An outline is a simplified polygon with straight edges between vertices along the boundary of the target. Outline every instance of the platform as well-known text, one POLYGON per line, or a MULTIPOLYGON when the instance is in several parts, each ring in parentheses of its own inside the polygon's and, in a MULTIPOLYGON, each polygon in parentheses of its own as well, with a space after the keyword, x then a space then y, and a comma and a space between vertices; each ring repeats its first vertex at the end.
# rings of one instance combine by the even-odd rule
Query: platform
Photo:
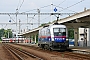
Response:
POLYGON ((90 47, 81 47, 77 46, 79 47, 71 46, 70 45, 70 49, 73 51, 76 51, 85 53, 90 54, 90 47))

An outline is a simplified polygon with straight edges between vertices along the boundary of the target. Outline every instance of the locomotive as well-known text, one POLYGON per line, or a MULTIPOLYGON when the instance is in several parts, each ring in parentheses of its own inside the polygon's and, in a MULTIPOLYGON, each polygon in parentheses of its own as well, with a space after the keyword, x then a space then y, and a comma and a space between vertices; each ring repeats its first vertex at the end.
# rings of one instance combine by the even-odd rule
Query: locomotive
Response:
POLYGON ((53 25, 48 25, 43 27, 43 28, 39 30, 38 42, 38 46, 41 48, 51 50, 65 50, 69 48, 69 41, 65 38, 67 38, 66 34, 67 36, 67 30, 65 25, 55 24, 51 24, 53 25))

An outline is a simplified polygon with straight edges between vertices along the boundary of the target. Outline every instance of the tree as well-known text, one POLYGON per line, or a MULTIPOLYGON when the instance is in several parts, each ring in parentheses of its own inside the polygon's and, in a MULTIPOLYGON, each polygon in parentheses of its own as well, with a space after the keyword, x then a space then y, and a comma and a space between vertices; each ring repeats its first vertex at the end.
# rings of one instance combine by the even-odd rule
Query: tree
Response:
POLYGON ((11 29, 6 29, 8 30, 4 30, 4 37, 8 38, 8 34, 10 39, 11 37, 12 39, 12 33, 11 29))
POLYGON ((44 23, 39 26, 39 27, 44 26, 52 23, 50 22, 46 23, 44 23))
POLYGON ((0 29, 0 40, 2 36, 3 37, 4 37, 8 38, 8 32, 9 34, 9 38, 11 38, 12 37, 12 33, 11 29, 6 29, 8 30, 2 29, 0 29))
POLYGON ((38 33, 36 36, 36 44, 38 41, 38 33))
POLYGON ((1 36, 2 38, 4 34, 4 29, 0 29, 0 38, 1 40, 1 36))
POLYGON ((74 39, 74 29, 68 29, 68 35, 70 39, 74 39))

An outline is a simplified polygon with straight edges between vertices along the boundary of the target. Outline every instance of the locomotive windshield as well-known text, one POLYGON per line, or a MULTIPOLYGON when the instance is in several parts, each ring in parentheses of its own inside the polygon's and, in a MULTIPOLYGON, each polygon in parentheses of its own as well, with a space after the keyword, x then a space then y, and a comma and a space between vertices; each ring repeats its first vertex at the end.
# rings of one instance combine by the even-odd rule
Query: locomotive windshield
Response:
POLYGON ((54 35, 55 36, 66 36, 66 28, 55 28, 53 29, 54 35))

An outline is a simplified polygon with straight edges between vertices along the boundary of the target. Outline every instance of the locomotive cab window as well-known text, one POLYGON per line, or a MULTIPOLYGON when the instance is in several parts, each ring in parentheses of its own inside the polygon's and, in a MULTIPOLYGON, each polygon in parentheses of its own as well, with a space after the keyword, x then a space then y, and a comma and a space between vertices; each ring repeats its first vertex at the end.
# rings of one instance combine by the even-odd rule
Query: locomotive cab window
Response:
POLYGON ((66 28, 55 28, 53 29, 54 35, 55 36, 66 36, 66 28))

